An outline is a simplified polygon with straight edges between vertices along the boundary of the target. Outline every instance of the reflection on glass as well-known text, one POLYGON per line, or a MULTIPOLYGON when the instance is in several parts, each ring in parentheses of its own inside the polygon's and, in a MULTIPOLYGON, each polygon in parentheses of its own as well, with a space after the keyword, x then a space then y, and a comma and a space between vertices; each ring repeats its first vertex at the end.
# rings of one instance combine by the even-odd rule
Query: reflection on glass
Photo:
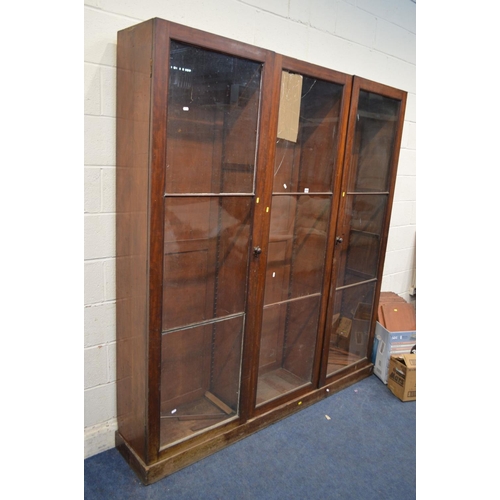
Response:
POLYGON ((161 370, 161 445, 165 446, 211 426, 219 424, 237 415, 239 389, 249 247, 251 208, 251 197, 215 197, 165 198, 165 225, 162 359, 161 370))
POLYGON ((341 246, 337 247, 334 256, 337 273, 336 290, 327 326, 330 336, 327 376, 332 374, 366 357, 369 339, 374 297, 377 281, 380 252, 389 195, 390 171, 400 109, 400 101, 380 95, 360 90, 352 150, 349 153, 351 160, 347 189, 343 196, 343 218, 339 222, 338 232, 344 240, 341 246))
POLYGON ((380 241, 386 211, 387 195, 373 195, 347 195, 343 225, 343 233, 347 239, 347 244, 337 250, 336 257, 340 263, 337 281, 337 287, 348 285, 365 281, 376 277, 379 259, 380 241))
POLYGON ((276 154, 266 275, 263 317, 260 344, 259 366, 256 402, 258 406, 311 383, 322 293, 328 230, 331 213, 331 192, 335 172, 336 148, 336 139, 343 87, 334 83, 303 76, 297 142, 278 138, 276 154))
POLYGON ((273 188, 274 192, 330 192, 332 188, 332 178, 334 170, 336 138, 343 86, 332 83, 304 76, 303 78, 298 137, 296 143, 282 139, 278 139, 276 147, 276 154, 274 184, 273 188))
POLYGON ((299 195, 301 196, 274 196, 272 202, 270 237, 266 271, 265 300, 266 305, 311 294, 320 293, 322 288, 324 264, 327 240, 327 234, 331 201, 329 196, 299 195))
POLYGON ((251 198, 229 197, 182 197, 165 199, 165 234, 163 314, 163 331, 237 313, 243 313, 245 305, 246 279, 248 263, 251 209, 251 198))
POLYGON ((264 308, 259 363, 259 372, 257 390, 257 405, 267 402, 311 382, 319 314, 320 295, 312 296, 273 305, 264 308))
POLYGON ((327 376, 367 356, 367 350, 369 338, 372 309, 376 282, 374 281, 362 285, 358 285, 339 290, 335 294, 334 310, 331 319, 331 329, 332 333, 330 339, 327 376))
POLYGON ((248 271, 258 118, 262 64, 171 41, 167 123, 167 144, 165 173, 164 236, 161 377, 161 446, 165 447, 237 416, 238 410, 242 345, 246 303, 246 279, 248 271))
POLYGON ((257 393, 257 405, 261 404, 287 393, 311 382, 319 315, 331 201, 330 195, 295 195, 273 196, 271 216, 271 223, 264 300, 265 305, 262 324, 257 393))
POLYGON ((167 134, 168 138, 166 176, 166 193, 252 193, 253 189, 262 64, 171 41, 171 48, 167 134))
POLYGON ((354 149, 352 153, 351 173, 348 190, 359 192, 383 192, 388 190, 390 160, 391 161, 399 111, 400 102, 393 99, 361 90, 360 95, 354 142, 354 149))
POLYGON ((166 333, 162 337, 160 433, 161 446, 176 442, 209 427, 220 424, 237 415, 238 409, 240 366, 244 322, 243 315, 233 318, 166 333))

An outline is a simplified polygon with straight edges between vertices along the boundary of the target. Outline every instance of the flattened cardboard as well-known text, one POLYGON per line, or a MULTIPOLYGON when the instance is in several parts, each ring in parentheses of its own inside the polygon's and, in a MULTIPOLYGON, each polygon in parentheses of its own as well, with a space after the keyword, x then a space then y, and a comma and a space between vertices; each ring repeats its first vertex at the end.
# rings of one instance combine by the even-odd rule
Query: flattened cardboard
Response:
POLYGON ((278 130, 277 137, 283 139, 293 142, 297 141, 299 122, 302 87, 303 75, 294 74, 284 71, 282 73, 280 98, 278 122, 278 130))
POLYGON ((416 315, 414 306, 412 304, 406 303, 393 302, 384 304, 381 306, 385 328, 390 332, 407 331, 416 330, 416 315))
POLYGON ((396 302, 401 303, 406 303, 405 299, 393 292, 381 292, 380 294, 378 308, 377 310, 378 314, 377 321, 385 327, 385 321, 383 315, 382 306, 383 304, 396 302))
POLYGON ((389 367, 389 375, 387 385, 391 392, 403 402, 416 400, 416 354, 402 354, 404 355, 391 356, 389 367))
POLYGON ((379 301, 380 303, 396 301, 399 302, 406 302, 405 300, 394 292, 388 291, 390 292, 385 291, 387 292, 380 292, 380 296, 379 301))

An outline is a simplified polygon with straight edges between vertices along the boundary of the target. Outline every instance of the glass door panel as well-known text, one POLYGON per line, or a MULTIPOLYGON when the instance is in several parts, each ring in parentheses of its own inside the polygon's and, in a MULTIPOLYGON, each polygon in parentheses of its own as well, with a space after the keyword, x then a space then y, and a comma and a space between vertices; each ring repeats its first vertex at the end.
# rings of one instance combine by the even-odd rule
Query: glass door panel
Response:
POLYGON ((276 155, 273 190, 274 193, 313 192, 331 192, 335 157, 335 141, 339 125, 339 116, 344 86, 317 79, 303 76, 298 138, 297 142, 278 138, 276 146, 276 155))
POLYGON ((314 357, 318 332, 328 234, 332 204, 332 185, 335 173, 336 143, 343 90, 343 85, 303 76, 300 97, 297 140, 277 139, 265 288, 263 316, 261 334, 256 406, 261 405, 291 392, 312 382, 314 357))
POLYGON ((384 192, 388 190, 389 174, 399 116, 400 101, 377 94, 361 90, 359 95, 358 110, 356 118, 356 129, 350 167, 350 176, 348 188, 348 192, 384 192))
POLYGON ((328 357, 327 376, 332 374, 341 369, 366 357, 370 331, 374 295, 376 282, 373 282, 337 289, 334 301, 335 307, 331 321, 331 333, 328 357))
POLYGON ((245 288, 248 259, 251 218, 251 197, 185 197, 167 198, 165 202, 164 263, 163 331, 243 312, 245 305, 246 292, 245 288))
POLYGON ((247 292, 246 288, 254 201, 255 167, 262 64, 172 41, 170 57, 169 97, 167 119, 167 149, 164 215, 164 239, 162 324, 160 446, 165 447, 237 416, 239 411, 240 375, 247 292))
POLYGON ((299 299, 271 305, 264 307, 259 364, 259 374, 257 392, 257 405, 276 398, 307 384, 311 382, 319 314, 320 294, 299 299))
POLYGON ((337 287, 353 284, 376 278, 378 268, 380 243, 386 211, 387 195, 361 194, 346 195, 342 232, 347 239, 349 245, 339 248, 337 257, 341 263, 341 269, 337 281, 337 287))
POLYGON ((352 150, 346 152, 348 173, 339 213, 337 229, 337 243, 334 255, 334 267, 337 271, 336 286, 330 306, 327 327, 330 337, 326 376, 330 375, 366 357, 369 340, 374 298, 379 279, 382 239, 384 233, 390 193, 391 171, 401 107, 400 100, 360 89, 357 104, 355 122, 353 130, 352 150))
POLYGON ((236 317, 183 329, 167 332, 162 337, 161 396, 161 411, 160 438, 162 443, 173 443, 237 415, 240 377, 240 367, 244 320, 244 315, 240 314, 236 317))
POLYGON ((172 41, 171 48, 167 134, 168 140, 166 174, 167 192, 172 193, 252 193, 254 188, 254 175, 262 64, 218 53, 172 41))
POLYGON ((323 276, 324 260, 326 249, 331 200, 329 196, 302 195, 296 196, 277 196, 273 197, 271 209, 271 223, 266 274, 265 297, 264 301, 266 305, 296 298, 320 293, 323 285, 323 276))

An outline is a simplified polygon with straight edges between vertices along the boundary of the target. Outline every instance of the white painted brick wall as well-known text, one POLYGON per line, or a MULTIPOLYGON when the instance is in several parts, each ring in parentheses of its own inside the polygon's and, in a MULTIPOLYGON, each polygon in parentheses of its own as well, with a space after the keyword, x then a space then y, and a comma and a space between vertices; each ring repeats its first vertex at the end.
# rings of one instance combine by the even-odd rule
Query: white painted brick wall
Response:
POLYGON ((101 303, 105 301, 104 272, 103 263, 100 261, 93 261, 84 263, 84 299, 85 305, 101 303))
POLYGON ((383 19, 403 28, 412 33, 416 33, 416 27, 415 4, 413 1, 397 0, 354 0, 357 7, 368 12, 378 19, 383 19))
POLYGON ((114 341, 116 337, 115 303, 111 302, 106 302, 100 301, 97 303, 86 305, 84 309, 84 347, 90 347, 106 344, 114 341))
POLYGON ((84 254, 84 392, 85 457, 90 456, 114 446, 114 433, 116 429, 115 342, 116 338, 115 305, 115 116, 116 94, 116 41, 117 31, 153 17, 162 18, 267 48, 286 55, 370 79, 409 91, 394 204, 382 289, 391 290, 407 298, 412 281, 415 262, 416 192, 416 91, 415 40, 416 26, 415 3, 411 0, 206 0, 202 2, 198 0, 85 0, 84 19, 84 254))
POLYGON ((309 23, 311 27, 331 34, 335 34, 335 28, 337 21, 337 16, 338 2, 330 0, 311 0, 311 7, 309 11, 309 23))
POLYGON ((102 385, 108 383, 108 369, 107 346, 98 345, 98 346, 85 349, 84 354, 84 385, 86 389, 102 385))
POLYGON ((104 423, 116 418, 116 385, 113 383, 109 383, 89 388, 86 389, 84 393, 84 420, 85 428, 91 427, 100 424, 104 423))
POLYGON ((110 166, 115 164, 116 147, 115 146, 115 136, 116 122, 115 117, 104 116, 86 115, 84 122, 84 134, 85 138, 84 153, 84 157, 85 165, 89 166, 93 165, 110 166))
POLYGON ((366 47, 372 47, 376 39, 378 24, 377 18, 367 12, 362 10, 347 2, 339 2, 338 7, 335 31, 335 35, 362 45, 366 47))
POLYGON ((311 4, 312 2, 300 0, 289 0, 289 13, 288 18, 292 21, 302 23, 308 25, 310 21, 311 10, 312 6, 311 4))
POLYGON ((267 12, 260 12, 256 17, 257 24, 255 26, 253 32, 253 43, 258 46, 264 47, 275 51, 284 55, 291 56, 301 59, 307 59, 307 43, 309 31, 307 26, 297 23, 290 23, 290 21, 267 12))
POLYGON ((391 55, 408 62, 415 64, 416 56, 416 47, 415 42, 416 40, 414 34, 398 26, 381 19, 377 23, 377 34, 374 48, 384 53, 391 55))
POLYGON ((84 234, 85 242, 84 249, 85 259, 93 259, 111 257, 115 255, 115 214, 100 214, 86 214, 84 224, 84 234))
POLYGON ((284 17, 288 17, 289 0, 241 0, 243 3, 251 5, 265 11, 271 12, 280 16, 284 17))
POLYGON ((101 68, 97 65, 84 63, 84 93, 85 97, 84 104, 84 111, 86 115, 99 115, 101 110, 101 77, 100 79, 101 68))

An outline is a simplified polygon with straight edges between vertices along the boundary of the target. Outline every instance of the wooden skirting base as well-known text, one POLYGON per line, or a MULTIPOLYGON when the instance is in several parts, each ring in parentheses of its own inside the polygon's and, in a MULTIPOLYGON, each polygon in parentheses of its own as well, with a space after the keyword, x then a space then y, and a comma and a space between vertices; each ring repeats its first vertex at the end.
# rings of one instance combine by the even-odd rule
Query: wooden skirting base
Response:
POLYGON ((133 450, 120 434, 118 429, 115 436, 116 447, 141 480, 144 485, 149 485, 226 447, 284 418, 321 400, 371 375, 374 366, 370 363, 358 369, 338 378, 329 384, 310 392, 273 409, 226 431, 222 430, 220 434, 208 437, 206 441, 199 443, 192 447, 171 454, 151 464, 146 464, 133 450))

